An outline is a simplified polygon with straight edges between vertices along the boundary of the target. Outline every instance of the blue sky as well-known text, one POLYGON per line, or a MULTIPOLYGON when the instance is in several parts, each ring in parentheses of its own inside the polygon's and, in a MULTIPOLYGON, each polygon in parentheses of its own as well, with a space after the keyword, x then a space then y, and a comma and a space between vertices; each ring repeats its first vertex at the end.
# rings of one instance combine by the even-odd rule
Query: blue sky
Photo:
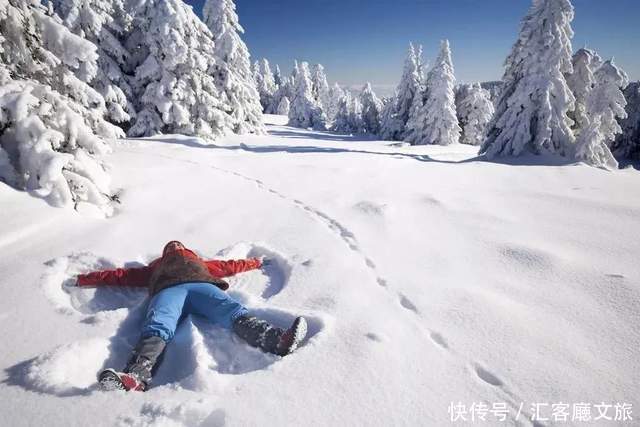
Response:
MULTIPOLYGON (((254 59, 265 57, 288 72, 295 58, 324 65, 330 81, 337 81, 346 85, 359 85, 369 80, 376 86, 395 86, 399 79, 408 43, 412 41, 424 45, 426 59, 431 63, 437 54, 440 39, 450 39, 457 79, 461 82, 496 80, 502 76, 502 64, 516 38, 520 21, 531 4, 529 0, 249 0, 235 0, 240 19, 246 31, 244 38, 254 59)), ((640 0, 572 0, 577 13, 573 25, 575 33, 574 50, 585 45, 596 50, 605 58, 615 57, 616 62, 635 80, 640 79, 640 0)), ((199 14, 204 0, 187 0, 199 14)))

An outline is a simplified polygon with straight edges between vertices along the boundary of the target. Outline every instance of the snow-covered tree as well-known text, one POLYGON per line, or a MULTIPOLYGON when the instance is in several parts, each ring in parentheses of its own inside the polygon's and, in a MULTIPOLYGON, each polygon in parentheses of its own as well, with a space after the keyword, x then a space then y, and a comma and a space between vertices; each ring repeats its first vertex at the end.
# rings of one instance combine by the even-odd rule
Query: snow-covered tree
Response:
POLYGON ((290 109, 290 102, 288 98, 289 97, 283 96, 279 104, 277 109, 276 114, 280 115, 284 115, 288 116, 290 109))
POLYGON ((573 129, 578 133, 589 123, 589 118, 587 115, 587 100, 591 91, 595 84, 594 72, 602 65, 602 61, 596 52, 584 48, 577 51, 573 56, 572 61, 573 71, 565 75, 567 83, 575 98, 575 108, 568 112, 568 116, 574 121, 573 129))
POLYGON ((362 104, 359 97, 353 97, 349 91, 345 91, 343 97, 340 102, 338 109, 332 128, 333 131, 346 134, 356 134, 365 133, 365 127, 362 114, 363 112, 362 104))
POLYGON ((262 84, 262 78, 260 70, 260 61, 255 61, 252 66, 252 74, 255 84, 256 88, 260 88, 262 84))
POLYGON ((277 88, 278 88, 282 85, 283 81, 282 73, 278 64, 276 64, 274 72, 274 82, 277 88))
POLYGON ((488 136, 480 151, 490 158, 497 156, 518 156, 524 152, 562 154, 571 152, 575 141, 571 127, 573 122, 566 114, 574 109, 574 98, 563 75, 572 72, 572 50, 571 39, 573 35, 571 25, 574 15, 574 8, 569 0, 535 0, 523 22, 518 39, 506 61, 506 69, 503 79, 504 85, 494 118, 489 126, 488 136))
POLYGON ((352 97, 350 91, 345 91, 341 99, 338 104, 337 112, 333 122, 331 130, 336 132, 343 133, 352 133, 351 124, 351 115, 352 97))
POLYGON ((132 53, 131 67, 135 69, 133 84, 138 112, 135 122, 128 132, 131 136, 146 136, 161 133, 177 133, 215 139, 234 132, 237 128, 237 120, 228 113, 234 109, 224 95, 220 92, 214 75, 216 62, 213 36, 206 26, 182 0, 138 0, 135 14, 134 31, 125 44, 132 53))
POLYGON ((109 177, 102 165, 94 156, 108 152, 109 147, 102 138, 115 138, 124 136, 121 130, 105 121, 106 107, 103 97, 88 85, 97 74, 97 47, 90 42, 70 32, 57 16, 50 16, 39 0, 0 0, 0 179, 20 189, 35 190, 53 206, 63 206, 86 202, 93 203, 109 213, 109 177))
POLYGON ((628 85, 624 92, 627 103, 626 109, 628 117, 620 122, 621 127, 623 131, 617 138, 612 148, 616 157, 640 160, 640 82, 635 82, 628 85))
POLYGON ((318 130, 322 130, 326 129, 327 119, 320 105, 313 97, 311 77, 308 64, 307 62, 303 62, 297 65, 297 76, 295 79, 295 86, 294 93, 289 112, 289 125, 302 128, 312 128, 318 130))
POLYGON ((269 107, 266 112, 269 114, 278 114, 279 108, 281 103, 284 98, 287 98, 289 102, 293 98, 294 88, 294 83, 292 77, 284 77, 280 85, 273 95, 272 99, 272 103, 269 107))
POLYGON ((133 92, 124 71, 129 54, 122 44, 132 20, 126 9, 124 0, 53 0, 52 4, 55 11, 63 20, 64 24, 74 33, 89 40, 97 46, 98 60, 98 68, 97 73, 91 84, 105 99, 108 112, 107 118, 113 123, 125 124, 135 117, 135 108, 130 101, 133 97, 133 92))
POLYGON ((497 105, 504 83, 501 81, 489 81, 487 82, 482 82, 481 87, 489 92, 491 100, 494 105, 497 105))
POLYGON ((326 113, 329 122, 333 122, 338 111, 339 105, 340 102, 345 93, 343 89, 339 85, 337 82, 330 88, 329 95, 329 104, 326 113))
POLYGON ((410 43, 407 57, 405 61, 403 73, 402 77, 396 91, 395 99, 392 104, 393 110, 388 114, 386 114, 381 126, 381 138, 388 140, 401 140, 405 138, 405 127, 410 117, 410 113, 413 105, 415 95, 420 92, 423 78, 422 75, 422 70, 421 47, 417 52, 413 45, 410 43))
POLYGON ((277 89, 272 71, 271 70, 270 65, 267 59, 263 58, 259 63, 259 76, 257 82, 258 86, 257 86, 263 111, 269 113, 270 108, 273 104, 273 96, 277 89))
POLYGON ((359 97, 353 97, 352 100, 349 117, 350 123, 351 133, 358 134, 365 133, 366 130, 363 118, 363 107, 361 101, 359 97))
POLYGON ((330 91, 325 72, 324 68, 321 64, 317 64, 313 66, 311 74, 312 85, 312 89, 314 98, 319 104, 322 108, 326 115, 330 102, 330 91))
POLYGON ((488 91, 481 88, 480 83, 470 85, 466 85, 467 87, 461 90, 461 95, 459 100, 456 104, 457 114, 462 132, 460 142, 464 144, 475 145, 481 145, 486 136, 486 129, 488 124, 493 116, 495 110, 488 91))
POLYGON ((593 166, 609 169, 616 169, 618 164, 611 152, 609 147, 616 137, 622 130, 617 120, 626 118, 627 114, 625 110, 627 103, 622 91, 628 84, 628 76, 610 60, 605 62, 594 75, 594 87, 590 92, 587 99, 586 110, 587 124, 578 137, 576 147, 576 158, 593 166))
POLYGON ((380 122, 383 105, 379 98, 377 97, 372 88, 370 83, 366 83, 359 96, 359 100, 361 105, 361 110, 362 124, 365 132, 374 135, 378 135, 380 131, 381 122, 380 122))
POLYGON ((405 140, 415 145, 433 144, 448 145, 459 142, 461 131, 456 113, 455 96, 455 78, 450 49, 448 40, 444 40, 441 45, 441 50, 434 66, 427 76, 426 85, 426 100, 421 107, 413 109, 412 114, 418 115, 411 118, 412 127, 405 140))
POLYGON ((207 0, 203 9, 204 19, 213 36, 215 56, 216 60, 213 71, 219 93, 225 96, 226 113, 233 117, 233 131, 238 134, 251 133, 263 133, 262 108, 259 95, 253 78, 249 52, 240 35, 245 32, 240 24, 234 0, 207 0))

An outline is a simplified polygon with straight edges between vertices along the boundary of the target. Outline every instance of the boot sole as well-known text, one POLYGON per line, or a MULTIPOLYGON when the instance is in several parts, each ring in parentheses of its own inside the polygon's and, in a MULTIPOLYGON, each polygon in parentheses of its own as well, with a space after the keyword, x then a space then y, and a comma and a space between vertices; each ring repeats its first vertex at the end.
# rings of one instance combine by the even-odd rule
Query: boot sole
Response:
POLYGON ((100 373, 99 378, 99 383, 101 388, 105 391, 114 391, 118 390, 125 391, 126 389, 120 378, 117 374, 114 369, 108 369, 100 373))

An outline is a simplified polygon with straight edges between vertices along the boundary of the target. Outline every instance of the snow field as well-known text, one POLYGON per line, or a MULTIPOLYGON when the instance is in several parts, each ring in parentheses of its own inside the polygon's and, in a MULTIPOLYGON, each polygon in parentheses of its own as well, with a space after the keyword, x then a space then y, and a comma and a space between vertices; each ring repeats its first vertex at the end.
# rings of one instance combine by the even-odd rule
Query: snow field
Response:
POLYGON ((1 355, 0 408, 15 425, 85 425, 89 416, 93 425, 392 425, 447 425, 450 402, 507 402, 512 425, 521 402, 528 417, 531 402, 632 402, 638 394, 638 305, 640 196, 637 171, 629 169, 612 173, 580 165, 540 166, 535 163, 514 165, 476 161, 473 146, 410 147, 285 127, 282 118, 270 116, 269 136, 228 137, 216 146, 205 146, 192 137, 168 136, 127 142, 107 157, 122 203, 110 220, 48 209, 43 202, 2 186, 3 201, 0 270, 5 278, 0 301, 0 320, 18 325, 2 329, 2 340, 13 345, 1 355), (128 289, 79 289, 67 286, 77 272, 151 262, 166 241, 178 238, 205 257, 238 258, 264 255, 274 261, 269 267, 230 278, 230 293, 264 318, 284 327, 298 314, 308 318, 311 333, 296 354, 285 358, 266 355, 245 345, 227 332, 193 317, 182 323, 149 392, 143 394, 105 393, 95 389, 95 374, 103 367, 124 365, 144 313, 144 292, 128 289))

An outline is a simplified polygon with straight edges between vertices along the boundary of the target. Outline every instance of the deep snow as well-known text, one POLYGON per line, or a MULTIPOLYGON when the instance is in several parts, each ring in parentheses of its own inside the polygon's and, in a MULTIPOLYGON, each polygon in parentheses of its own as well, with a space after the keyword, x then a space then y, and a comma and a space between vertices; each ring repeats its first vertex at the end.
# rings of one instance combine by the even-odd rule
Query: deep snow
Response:
MULTIPOLYGON (((85 426, 90 425, 450 425, 450 403, 506 404, 511 414, 505 424, 489 415, 483 425, 531 425, 532 403, 628 403, 639 406, 640 386, 640 173, 633 169, 609 172, 581 165, 538 166, 539 158, 517 160, 528 164, 491 163, 476 160, 474 146, 410 147, 285 127, 281 117, 271 116, 268 136, 235 136, 211 147, 189 137, 168 136, 121 142, 107 158, 122 202, 112 219, 101 218, 85 206, 78 212, 50 207, 43 201, 0 184, 0 322, 0 411, 3 425, 85 426), (105 365, 121 367, 135 340, 146 294, 133 290, 71 288, 76 273, 148 262, 158 256, 165 242, 177 238, 207 257, 239 258, 264 255, 274 260, 272 267, 231 278, 231 293, 256 312, 283 326, 300 313, 308 317, 311 333, 297 353, 283 359, 253 350, 225 331, 194 318, 182 324, 152 387, 148 393, 104 393, 95 388, 95 374, 105 365)), ((620 425, 614 422, 574 423, 570 418, 566 425, 620 425)))

